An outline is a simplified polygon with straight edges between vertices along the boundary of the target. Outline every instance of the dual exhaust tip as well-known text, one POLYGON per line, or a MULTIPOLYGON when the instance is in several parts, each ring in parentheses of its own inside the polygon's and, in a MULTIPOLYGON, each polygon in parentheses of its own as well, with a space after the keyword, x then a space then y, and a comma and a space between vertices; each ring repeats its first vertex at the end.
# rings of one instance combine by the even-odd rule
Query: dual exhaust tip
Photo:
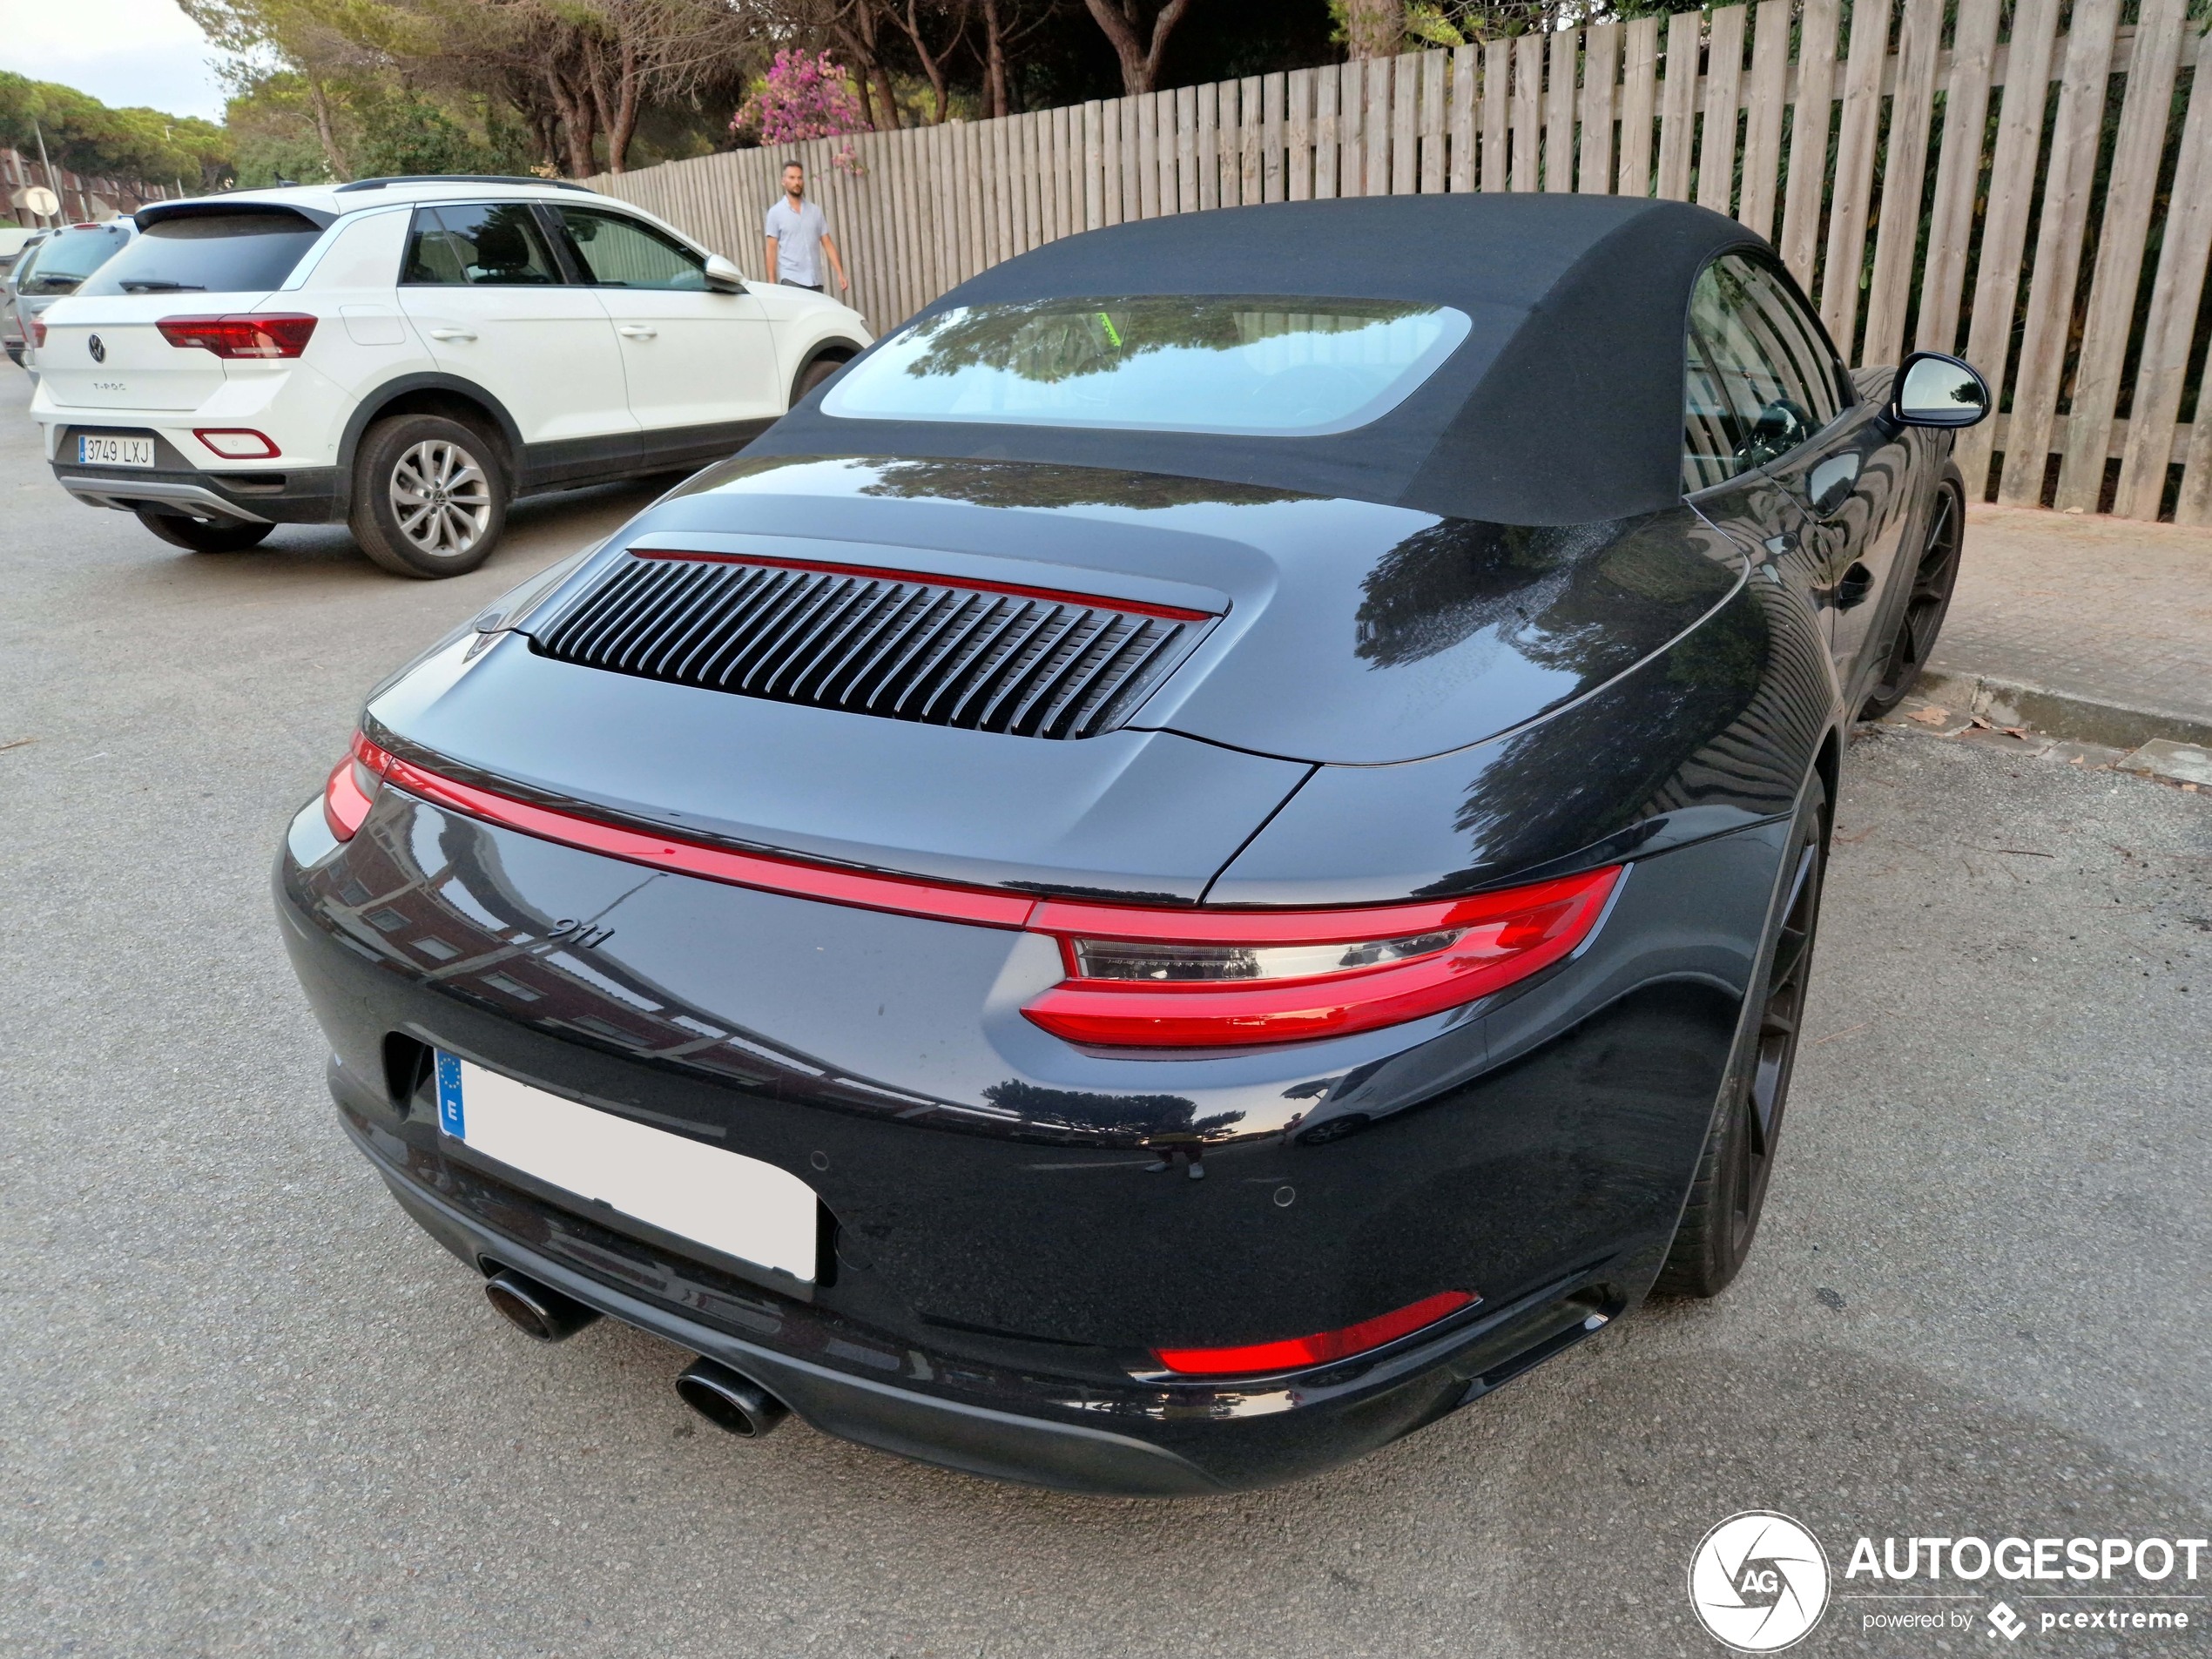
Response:
MULTIPOLYGON (((789 1407, 748 1377, 718 1361, 701 1357, 678 1377, 676 1386, 679 1399, 716 1426, 743 1439, 757 1440, 769 1433, 789 1415, 789 1407)), ((602 1317, 601 1312, 541 1282, 510 1269, 502 1269, 486 1280, 485 1291, 494 1308, 526 1334, 544 1343, 565 1340, 602 1317)))

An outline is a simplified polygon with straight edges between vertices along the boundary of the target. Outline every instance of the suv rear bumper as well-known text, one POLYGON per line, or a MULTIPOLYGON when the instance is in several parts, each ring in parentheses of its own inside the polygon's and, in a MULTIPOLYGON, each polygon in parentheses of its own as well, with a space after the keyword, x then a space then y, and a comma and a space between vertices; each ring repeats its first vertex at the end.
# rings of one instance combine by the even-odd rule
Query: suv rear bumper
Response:
POLYGON ((343 516, 338 469, 310 468, 264 474, 219 474, 192 469, 96 468, 52 462, 56 482, 86 505, 132 511, 145 508, 192 516, 225 518, 241 523, 332 523, 343 516))

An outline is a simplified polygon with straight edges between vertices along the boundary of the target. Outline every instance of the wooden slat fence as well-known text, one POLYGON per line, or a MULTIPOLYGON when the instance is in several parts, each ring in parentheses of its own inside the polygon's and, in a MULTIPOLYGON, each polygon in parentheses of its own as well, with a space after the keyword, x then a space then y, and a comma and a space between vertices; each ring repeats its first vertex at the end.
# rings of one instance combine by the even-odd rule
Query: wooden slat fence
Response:
POLYGON ((2205 288, 2212 231, 2212 42, 2180 0, 2136 0, 2136 22, 2123 25, 2121 1, 1858 0, 1844 27, 1838 0, 1761 0, 1757 3, 1270 75, 1008 117, 711 156, 587 182, 655 212, 758 274, 762 222, 788 152, 801 158, 855 281, 853 300, 880 331, 990 265, 1059 237, 1132 219, 1249 204, 1372 194, 1537 190, 1667 196, 1727 212, 1775 243, 1853 363, 1892 363, 1912 347, 1959 352, 2000 387, 2000 415, 1962 435, 1957 455, 1972 488, 1996 501, 2212 525, 2212 410, 2202 408, 2205 288))

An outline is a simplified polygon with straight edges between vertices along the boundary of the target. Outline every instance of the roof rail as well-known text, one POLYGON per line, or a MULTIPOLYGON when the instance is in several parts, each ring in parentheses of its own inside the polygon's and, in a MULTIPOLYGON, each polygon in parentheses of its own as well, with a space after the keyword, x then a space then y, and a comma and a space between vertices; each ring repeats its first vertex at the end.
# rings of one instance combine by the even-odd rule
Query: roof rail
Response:
POLYGON ((379 189, 395 185, 426 184, 499 184, 562 188, 590 193, 587 185, 570 180, 529 176, 493 175, 401 175, 356 180, 334 186, 334 194, 379 189))

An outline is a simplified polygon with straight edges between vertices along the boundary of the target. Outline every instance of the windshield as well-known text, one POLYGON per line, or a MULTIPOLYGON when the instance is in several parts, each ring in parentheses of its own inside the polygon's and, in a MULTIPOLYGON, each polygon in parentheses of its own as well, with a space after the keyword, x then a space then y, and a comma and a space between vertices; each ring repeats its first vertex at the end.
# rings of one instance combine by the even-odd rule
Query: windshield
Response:
POLYGON ((295 213, 254 212, 192 214, 157 221, 80 290, 86 295, 194 292, 238 293, 263 292, 279 287, 321 233, 313 222, 295 213))
POLYGON ((826 414, 848 418, 989 422, 1291 436, 1344 432, 1377 419, 1407 396, 1468 334, 1469 318, 1450 307, 1419 302, 1259 295, 1170 295, 1043 300, 948 309, 892 338, 850 369, 823 401, 826 414))
POLYGON ((56 295, 73 293, 83 280, 104 265, 129 239, 129 228, 119 225, 67 228, 37 246, 36 262, 17 283, 20 293, 35 295, 56 295))

